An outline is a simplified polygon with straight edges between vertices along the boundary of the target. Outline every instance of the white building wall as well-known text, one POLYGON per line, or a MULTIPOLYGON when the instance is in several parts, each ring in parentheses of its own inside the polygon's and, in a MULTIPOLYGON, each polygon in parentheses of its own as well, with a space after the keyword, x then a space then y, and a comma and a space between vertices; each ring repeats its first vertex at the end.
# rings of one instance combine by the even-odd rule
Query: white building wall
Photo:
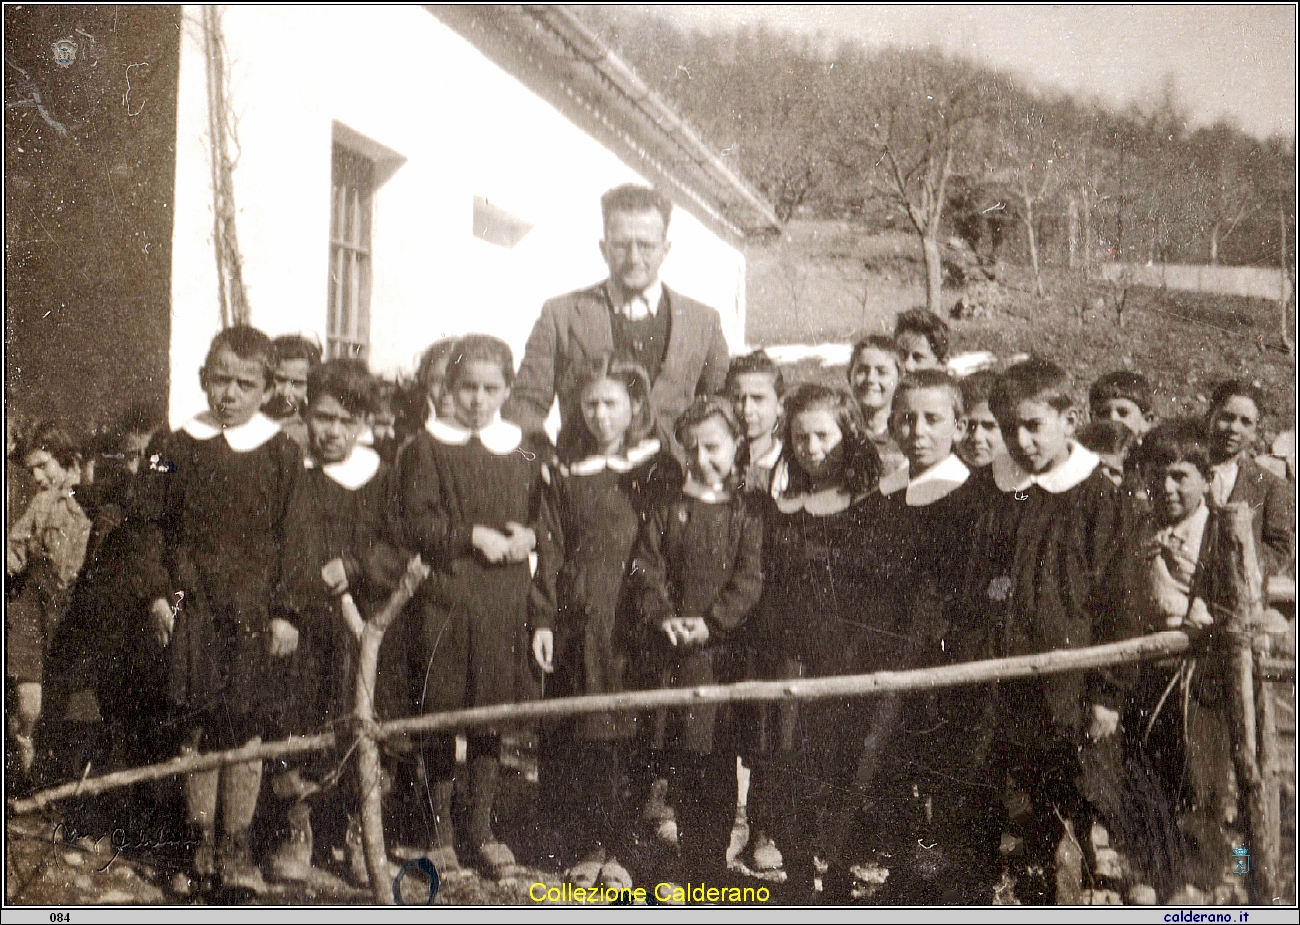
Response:
MULTIPOLYGON (((601 231, 598 196, 612 185, 645 179, 424 10, 417 7, 229 7, 224 18, 240 153, 234 176, 238 236, 253 323, 273 335, 310 329, 325 339, 332 126, 334 119, 408 158, 377 195, 373 230, 372 367, 384 375, 410 369, 418 352, 435 338, 476 330, 495 334, 510 342, 518 358, 544 298, 598 281, 606 274, 597 246, 601 231), (482 196, 536 227, 511 250, 472 237, 473 196, 482 196)), ((173 257, 171 417, 175 425, 205 405, 196 372, 219 325, 213 250, 205 69, 196 8, 188 7, 181 58, 173 257)), ((744 255, 679 208, 668 231, 673 247, 661 273, 667 284, 718 309, 734 350, 744 344, 744 255)))

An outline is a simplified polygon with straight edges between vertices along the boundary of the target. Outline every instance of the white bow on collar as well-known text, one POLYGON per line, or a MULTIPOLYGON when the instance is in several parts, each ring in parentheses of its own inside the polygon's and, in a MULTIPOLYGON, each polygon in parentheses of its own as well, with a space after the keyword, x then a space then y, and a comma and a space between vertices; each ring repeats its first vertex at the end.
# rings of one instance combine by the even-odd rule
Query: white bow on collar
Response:
POLYGON ((946 497, 967 481, 970 475, 969 470, 956 455, 951 454, 942 461, 913 479, 909 477, 910 464, 905 465, 880 479, 879 488, 882 494, 888 496, 905 489, 904 502, 907 507, 926 506, 946 497))
POLYGON ((304 466, 309 469, 319 467, 327 477, 348 490, 355 491, 369 482, 378 471, 381 460, 378 453, 368 447, 357 445, 349 456, 343 461, 321 465, 311 457, 304 457, 304 466))
POLYGON ((211 411, 204 411, 183 424, 181 429, 196 439, 203 441, 223 436, 231 449, 237 452, 247 452, 260 447, 281 430, 279 425, 259 412, 255 413, 248 421, 243 424, 223 428, 215 416, 211 411))
POLYGON ((623 454, 610 456, 598 455, 589 456, 569 464, 560 466, 560 470, 563 475, 573 475, 582 476, 593 475, 608 469, 615 472, 622 473, 630 471, 659 453, 661 446, 659 440, 651 438, 643 441, 623 454))
POLYGON ((443 443, 457 446, 466 444, 472 436, 477 436, 484 447, 494 454, 499 455, 509 454, 519 447, 522 440, 522 432, 519 427, 503 420, 498 414, 488 426, 477 432, 465 429, 451 422, 431 417, 426 423, 426 430, 436 439, 443 443))
POLYGON ((1041 474, 1028 473, 1015 462, 1005 451, 995 456, 991 464, 994 482, 1001 492, 1023 491, 1036 484, 1049 493, 1058 494, 1069 490, 1081 483, 1096 469, 1101 461, 1096 454, 1079 444, 1071 442, 1069 455, 1063 463, 1041 474))

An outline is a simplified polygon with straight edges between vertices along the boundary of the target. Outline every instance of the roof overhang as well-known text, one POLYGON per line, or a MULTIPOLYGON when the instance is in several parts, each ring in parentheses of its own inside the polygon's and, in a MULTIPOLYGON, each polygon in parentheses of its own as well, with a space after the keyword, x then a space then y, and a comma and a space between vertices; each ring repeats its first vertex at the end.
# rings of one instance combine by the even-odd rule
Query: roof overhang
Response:
POLYGON ((768 202, 726 164, 716 153, 601 40, 562 6, 432 6, 425 9, 488 57, 668 194, 676 203, 732 242, 779 233, 781 225, 768 202))

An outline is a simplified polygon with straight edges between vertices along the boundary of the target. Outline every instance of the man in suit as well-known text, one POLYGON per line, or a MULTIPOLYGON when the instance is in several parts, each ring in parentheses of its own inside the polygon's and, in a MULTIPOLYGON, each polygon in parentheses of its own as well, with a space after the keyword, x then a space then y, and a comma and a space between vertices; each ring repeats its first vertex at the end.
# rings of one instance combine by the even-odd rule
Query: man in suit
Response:
POLYGON ((718 393, 723 387, 730 357, 717 311, 666 288, 659 280, 659 270, 671 247, 666 238, 672 203, 655 189, 629 184, 610 189, 601 198, 605 234, 599 246, 610 272, 607 281, 547 300, 527 342, 524 358, 503 415, 527 431, 540 432, 557 394, 560 401, 561 428, 558 443, 563 448, 573 446, 577 429, 583 426, 573 382, 586 361, 611 351, 629 356, 645 367, 652 385, 651 396, 658 418, 658 434, 667 446, 672 445, 673 422, 697 395, 718 393))
POLYGON ((1252 383, 1242 380, 1228 380, 1215 389, 1207 421, 1213 474, 1210 490, 1216 504, 1247 502, 1251 507, 1257 553, 1265 576, 1284 572, 1291 567, 1294 557, 1294 511, 1291 492, 1285 482, 1262 468, 1251 458, 1250 451, 1256 438, 1262 403, 1262 391, 1252 383))

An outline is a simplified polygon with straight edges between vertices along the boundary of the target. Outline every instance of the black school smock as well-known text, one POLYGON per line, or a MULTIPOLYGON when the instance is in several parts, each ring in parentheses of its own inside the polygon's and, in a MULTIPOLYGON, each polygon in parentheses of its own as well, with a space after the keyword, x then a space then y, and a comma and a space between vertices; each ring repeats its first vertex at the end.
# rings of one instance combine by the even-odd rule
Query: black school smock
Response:
MULTIPOLYGON (((647 654, 659 676, 659 683, 666 687, 691 687, 739 680, 744 667, 744 649, 741 628, 762 594, 762 520, 750 497, 724 488, 709 488, 688 480, 678 493, 651 512, 639 537, 634 557, 634 581, 647 654), (672 646, 659 625, 672 617, 704 619, 710 634, 704 645, 672 646)), ((715 704, 667 712, 657 717, 655 745, 702 755, 714 754, 719 724, 730 720, 715 704)))
MULTIPOLYGON (((1097 468, 1098 456, 1073 442, 1066 462, 1045 474, 1031 478, 1003 453, 990 466, 995 490, 986 494, 986 505, 977 523, 966 564, 957 619, 985 634, 984 654, 991 659, 1093 645, 1097 640, 1096 626, 1106 622, 1105 599, 1113 560, 1123 532, 1122 502, 1116 488, 1097 468)), ((1042 736, 1078 740, 1085 725, 1084 702, 1099 683, 1092 673, 1074 672, 1043 679, 998 684, 999 723, 1005 736, 1031 743, 1042 736)))
MULTIPOLYGON (((880 778, 872 824, 894 858, 882 903, 984 902, 989 870, 980 862, 992 856, 999 829, 990 825, 999 792, 992 784, 986 761, 991 722, 989 687, 968 685, 913 692, 902 698, 888 745, 879 756, 880 778)), ((993 486, 952 455, 914 479, 906 467, 882 478, 879 487, 883 501, 877 535, 882 545, 895 549, 905 563, 895 587, 888 591, 909 631, 909 642, 900 669, 948 665, 981 658, 983 636, 953 618, 953 609, 984 492, 993 486)))
POLYGON ((480 432, 472 432, 432 417, 398 455, 389 536, 395 544, 419 552, 434 571, 412 601, 415 625, 409 639, 412 698, 418 711, 431 712, 529 700, 537 693, 528 628, 528 604, 531 581, 530 563, 488 564, 471 545, 473 526, 484 525, 503 531, 509 521, 540 530, 541 469, 549 449, 539 440, 524 439, 519 428, 498 419, 480 432))
MULTIPOLYGON (((272 604, 272 616, 289 621, 300 633, 295 653, 280 661, 273 682, 278 692, 273 700, 276 737, 325 731, 352 714, 355 704, 354 680, 358 643, 345 623, 338 599, 331 594, 321 574, 322 566, 336 558, 344 561, 351 594, 365 620, 382 604, 405 563, 402 554, 381 539, 391 473, 374 450, 358 445, 345 461, 321 465, 308 456, 290 502, 286 517, 283 566, 272 604), (375 559, 383 558, 387 581, 370 581, 375 559)), ((399 704, 405 697, 406 672, 401 625, 395 622, 386 633, 382 645, 374 708, 381 719, 402 714, 399 704)))
MULTIPOLYGON (((560 697, 617 693, 627 689, 629 661, 634 658, 635 620, 625 582, 631 570, 633 548, 649 507, 681 478, 677 464, 656 439, 646 439, 623 454, 607 457, 596 454, 544 469, 543 530, 539 532, 539 560, 530 609, 533 628, 554 631, 554 672, 545 679, 545 696, 560 697)), ((624 740, 636 735, 636 713, 594 713, 565 720, 559 730, 578 740, 624 740)))
MULTIPOLYGON (((908 645, 907 628, 885 590, 894 586, 904 562, 877 539, 883 505, 879 494, 873 491, 860 498, 839 497, 831 504, 822 496, 771 499, 764 516, 762 600, 751 622, 753 643, 764 659, 791 658, 801 663, 803 677, 855 674, 898 668, 908 645)), ((794 711, 779 711, 768 744, 775 752, 792 745, 810 778, 835 787, 848 786, 854 777, 863 742, 861 733, 877 708, 862 697, 801 702, 794 711)), ((778 468, 772 483, 780 487, 786 479, 778 468)))
POLYGON ((148 599, 164 598, 177 607, 173 635, 168 646, 169 694, 181 711, 182 725, 203 725, 209 735, 237 740, 259 732, 255 725, 266 707, 267 681, 276 668, 268 650, 269 604, 280 570, 285 514, 302 466, 299 448, 259 412, 243 425, 222 429, 207 411, 155 443, 145 461, 139 501, 144 517, 156 527, 155 540, 162 545, 161 555, 141 557, 162 564, 149 581, 148 599))

